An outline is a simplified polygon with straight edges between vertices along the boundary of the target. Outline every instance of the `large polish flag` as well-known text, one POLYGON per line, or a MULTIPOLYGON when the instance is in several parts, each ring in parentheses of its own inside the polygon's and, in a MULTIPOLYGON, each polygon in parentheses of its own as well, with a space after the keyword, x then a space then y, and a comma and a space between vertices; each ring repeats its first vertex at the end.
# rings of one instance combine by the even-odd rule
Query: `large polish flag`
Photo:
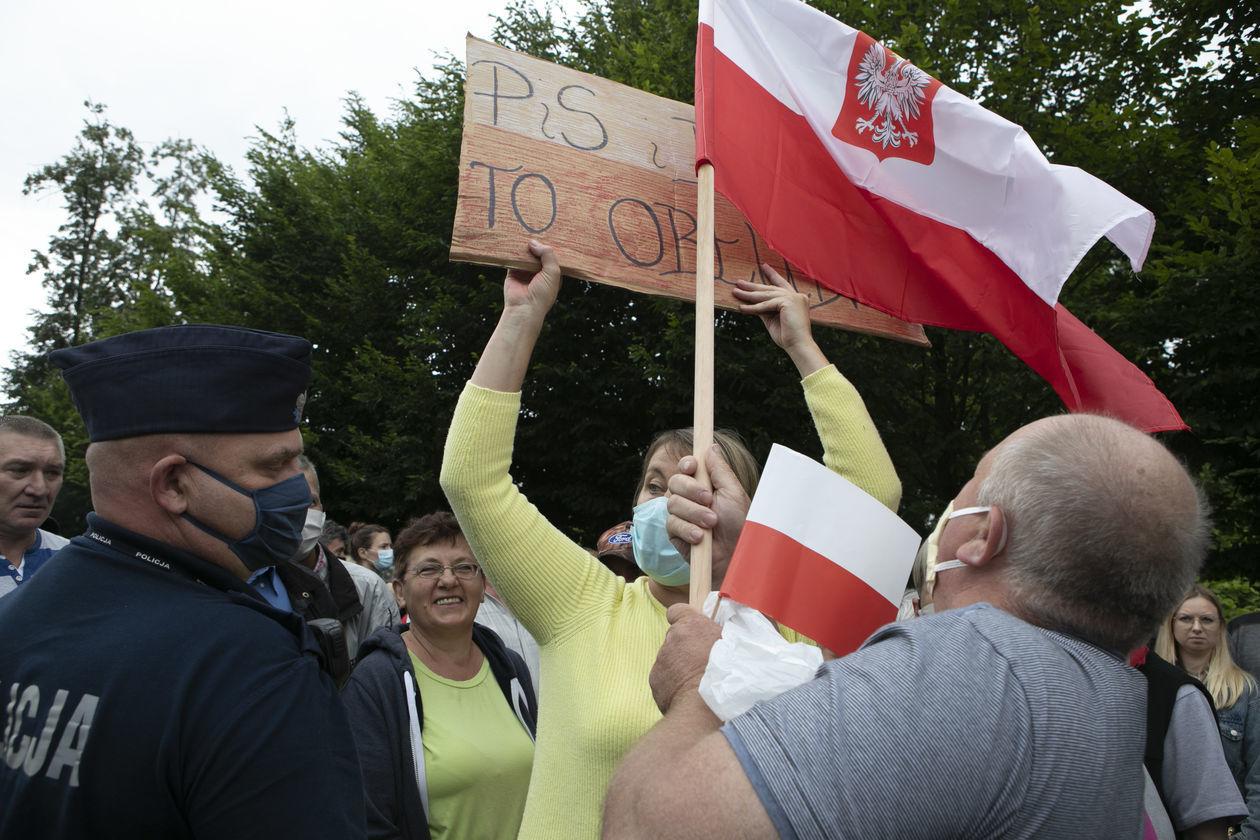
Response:
POLYGON ((841 656, 854 650, 879 627, 894 620, 920 541, 915 531, 877 500, 821 464, 777 443, 772 449, 719 593, 759 610, 841 656))
POLYGON ((1070 410, 1107 413, 1149 431, 1187 428, 1174 408, 1146 376, 1056 302, 1062 286, 1085 252, 1104 234, 1127 255, 1134 270, 1140 270, 1154 232, 1153 214, 1079 168, 1050 164, 1025 131, 928 76, 864 34, 796 0, 701 0, 696 65, 697 163, 713 163, 717 190, 733 202, 775 250, 830 289, 902 319, 947 328, 992 333, 1051 385, 1070 410))

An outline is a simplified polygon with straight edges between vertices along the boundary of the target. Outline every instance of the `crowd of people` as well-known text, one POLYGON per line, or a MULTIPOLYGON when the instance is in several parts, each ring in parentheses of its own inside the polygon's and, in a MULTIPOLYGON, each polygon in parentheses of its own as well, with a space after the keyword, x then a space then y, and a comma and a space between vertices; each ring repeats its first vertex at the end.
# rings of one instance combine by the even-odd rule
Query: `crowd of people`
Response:
MULTIPOLYGON (((502 313, 451 419, 440 480, 451 510, 423 514, 400 528, 328 519, 316 465, 302 453, 301 412, 310 377, 310 344, 301 338, 224 326, 192 325, 133 332, 52 353, 89 433, 86 461, 94 506, 85 532, 67 541, 49 520, 67 463, 58 431, 31 416, 0 417, 0 636, 0 688, 5 706, 0 757, 0 837, 578 838, 739 837, 1260 837, 1260 693, 1255 680, 1258 615, 1227 619, 1216 595, 1194 582, 1209 547, 1208 509, 1191 476, 1159 442, 1115 420, 1086 414, 1046 418, 1015 431, 985 456, 923 542, 901 619, 877 631, 857 652, 828 659, 813 679, 723 724, 698 690, 719 626, 690 608, 690 546, 712 541, 712 588, 720 587, 758 482, 759 465, 735 431, 718 431, 700 472, 689 429, 664 430, 648 442, 628 517, 585 548, 548 522, 519 490, 509 470, 528 361, 562 284, 553 250, 531 241, 537 269, 508 271, 502 313)), ((902 485, 860 396, 813 341, 805 298, 767 267, 764 283, 739 282, 733 294, 795 365, 828 467, 895 511, 902 485)), ((788 641, 809 641, 779 624, 788 641)))

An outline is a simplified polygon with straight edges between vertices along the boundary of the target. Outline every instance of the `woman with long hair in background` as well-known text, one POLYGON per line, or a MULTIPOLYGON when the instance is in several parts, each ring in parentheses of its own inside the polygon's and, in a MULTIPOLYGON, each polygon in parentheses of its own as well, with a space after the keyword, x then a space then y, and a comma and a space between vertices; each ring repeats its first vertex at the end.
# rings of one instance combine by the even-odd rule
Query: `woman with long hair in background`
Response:
POLYGON ((1219 599, 1209 588, 1195 583, 1183 601, 1161 628, 1156 641, 1156 653, 1168 661, 1173 662, 1204 684, 1212 696, 1226 760, 1246 803, 1248 814, 1236 836, 1254 840, 1260 840, 1260 690, 1255 679, 1234 662, 1228 648, 1223 613, 1219 599))

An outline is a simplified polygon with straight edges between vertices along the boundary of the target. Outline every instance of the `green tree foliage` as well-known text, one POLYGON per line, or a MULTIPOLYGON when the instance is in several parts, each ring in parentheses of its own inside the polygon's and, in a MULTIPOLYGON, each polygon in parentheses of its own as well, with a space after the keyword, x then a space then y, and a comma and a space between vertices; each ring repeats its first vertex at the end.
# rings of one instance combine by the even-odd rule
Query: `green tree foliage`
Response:
POLYGON ((1229 579, 1207 580, 1201 581, 1217 595, 1221 602, 1224 620, 1229 621, 1241 615, 1253 612, 1260 611, 1260 589, 1252 578, 1234 577, 1229 579))
POLYGON ((1187 189, 1174 205, 1184 223, 1183 240, 1159 246, 1149 273, 1155 285, 1149 300, 1157 312, 1185 313, 1157 351, 1162 353, 1168 366, 1169 395, 1183 410, 1195 434, 1182 436, 1177 443, 1194 465, 1214 504, 1217 524, 1213 574, 1256 574, 1257 534, 1256 507, 1260 494, 1260 370, 1256 365, 1257 323, 1260 318, 1260 235, 1260 121, 1252 119, 1240 128, 1234 149, 1211 143, 1203 151, 1207 176, 1187 189))
POLYGON ((31 330, 31 352, 16 354, 4 376, 11 403, 3 410, 31 414, 51 424, 62 433, 67 453, 67 474, 53 517, 72 532, 91 506, 82 456, 87 444, 86 433, 59 374, 46 360, 50 351, 119 333, 178 321, 172 290, 198 276, 202 226, 196 204, 218 164, 188 141, 169 140, 146 152, 127 129, 108 122, 103 105, 87 102, 88 117, 69 154, 29 175, 23 188, 26 194, 54 192, 61 196, 66 218, 44 251, 37 251, 28 272, 41 272, 48 295, 48 311, 38 316, 31 330))
POLYGON ((123 298, 130 283, 130 264, 125 246, 110 228, 116 217, 133 198, 144 167, 144 154, 129 130, 113 126, 104 119, 104 105, 85 103, 92 117, 86 121, 73 150, 58 162, 46 166, 26 179, 24 189, 25 195, 53 189, 61 193, 67 218, 45 252, 36 252, 29 272, 43 271, 43 283, 49 291, 51 311, 40 316, 33 331, 34 343, 41 348, 78 344, 93 334, 94 316, 123 298))
MULTIPOLYGON (((1152 209, 1161 221, 1149 269, 1137 276, 1109 242, 1094 247, 1064 289, 1064 302, 1169 393, 1196 431, 1167 436, 1203 478, 1216 508, 1218 551, 1208 569, 1257 569, 1255 408, 1251 403, 1256 368, 1245 333, 1254 330, 1253 295, 1243 278, 1254 277, 1254 147, 1231 115, 1256 95, 1256 11, 1237 3, 1162 2, 1142 7, 1112 0, 1072 0, 1051 4, 902 0, 870 4, 839 0, 816 0, 821 9, 875 36, 952 86, 1027 129, 1052 160, 1091 171, 1152 209)), ((982 452, 1023 423, 1062 409, 1051 390, 989 336, 929 330, 930 351, 835 332, 820 337, 827 353, 861 389, 898 466, 905 488, 902 516, 924 530, 963 483, 982 452)), ((577 26, 560 32, 566 44, 538 38, 540 18, 519 7, 509 11, 497 38, 520 50, 545 42, 545 56, 663 95, 689 100, 696 7, 690 3, 613 0, 592 5, 577 26), (531 37, 514 43, 517 31, 531 37)), ((723 315, 719 331, 718 420, 748 430, 756 445, 809 427, 788 373, 754 328, 723 315), (779 409, 779 423, 767 430, 765 411, 741 412, 740 399, 779 409)), ((664 368, 685 371, 686 334, 678 345, 662 345, 664 368)))
POLYGON ((396 527, 406 516, 443 506, 436 480, 442 443, 455 392, 471 371, 472 350, 484 340, 481 329, 493 308, 492 289, 471 266, 450 266, 446 258, 454 209, 462 102, 456 77, 442 74, 437 82, 421 81, 414 100, 404 103, 394 123, 382 123, 358 100, 350 100, 342 143, 330 152, 313 153, 296 147, 289 124, 276 135, 265 134, 249 155, 251 185, 223 173, 215 186, 230 219, 217 231, 209 258, 213 276, 196 297, 181 298, 190 318, 235 323, 307 336, 314 345, 314 379, 307 403, 308 449, 321 471, 322 491, 331 517, 383 522, 396 527))
MULTIPOLYGON (((396 527, 411 516, 445 505, 436 481, 445 434, 455 401, 493 327, 501 304, 501 272, 446 261, 455 204, 462 107, 462 75, 451 65, 434 80, 423 80, 392 123, 383 123, 352 101, 342 143, 329 154, 298 149, 287 130, 263 138, 250 154, 249 186, 224 175, 216 187, 231 218, 217 233, 210 262, 214 279, 180 302, 191 319, 227 321, 306 335, 315 345, 315 377, 308 403, 308 448, 321 470, 329 514, 341 520, 379 520, 396 527)), ((691 315, 683 305, 574 281, 568 284, 538 349, 527 389, 517 449, 517 472, 525 489, 559 524, 592 541, 604 528, 627 517, 641 451, 654 430, 689 423, 691 315), (576 482, 574 466, 590 473, 576 482)), ((732 391, 747 390, 742 376, 727 375, 732 391)), ((790 410, 802 414, 799 392, 789 402, 790 410)))
MULTIPOLYGON (((1254 576, 1258 551, 1254 364, 1257 138, 1254 115, 1257 12, 1237 2, 1072 0, 1053 3, 817 0, 815 5, 876 37, 945 82, 1023 126, 1054 161, 1090 170, 1155 211, 1160 225, 1147 269, 1137 276, 1109 242, 1091 250, 1064 289, 1064 302, 1169 393, 1195 431, 1168 436, 1205 482, 1217 511, 1217 551, 1210 577, 1254 576)), ((315 378, 308 406, 307 446, 321 470, 330 516, 400 525, 410 516, 444 505, 436 480, 449 415, 499 312, 501 270, 451 264, 447 256, 456 198, 462 104, 462 67, 453 59, 434 69, 386 120, 351 98, 341 140, 323 151, 298 148, 289 124, 256 143, 243 180, 184 148, 169 168, 171 204, 136 220, 128 248, 148 244, 149 261, 123 260, 130 286, 115 278, 111 309, 86 308, 88 331, 174 318, 234 323, 306 335, 315 345, 315 378), (192 211, 197 186, 209 182, 227 214, 226 223, 203 226, 192 211)), ((528 378, 513 470, 529 497, 559 526, 590 543, 604 527, 627 517, 642 450, 654 431, 690 423, 693 316, 688 305, 570 280, 543 334, 528 378)), ((901 515, 923 532, 967 478, 982 452, 1025 422, 1062 409, 1050 388, 989 336, 930 330, 931 350, 821 329, 823 350, 862 391, 906 487, 901 515)), ((577 21, 564 20, 526 0, 515 0, 501 16, 494 38, 507 46, 676 99, 691 99, 696 13, 692 0, 591 0, 577 21)), ((741 430, 759 457, 776 441, 817 456, 818 448, 793 371, 755 319, 720 312, 717 326, 716 423, 741 430)), ((48 269, 66 289, 71 258, 49 258, 48 269)), ((47 397, 33 387, 21 393, 25 407, 47 397)), ((109 143, 125 150, 130 136, 110 132, 109 143)), ((68 170, 87 170, 87 156, 68 170)))

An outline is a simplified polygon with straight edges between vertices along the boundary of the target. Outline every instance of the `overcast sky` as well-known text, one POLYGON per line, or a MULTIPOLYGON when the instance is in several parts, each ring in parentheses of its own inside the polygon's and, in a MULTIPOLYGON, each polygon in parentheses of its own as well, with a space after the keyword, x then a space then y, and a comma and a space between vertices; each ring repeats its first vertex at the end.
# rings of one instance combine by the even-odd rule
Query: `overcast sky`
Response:
MULTIPOLYGON (((110 0, 65 0, 56 3, 0 1, 0 101, 7 123, 0 137, 0 363, 7 367, 11 351, 25 346, 32 310, 45 308, 46 297, 38 274, 26 275, 32 249, 44 249, 64 217, 58 193, 22 196, 24 177, 69 152, 87 114, 84 99, 106 104, 111 123, 131 129, 145 150, 170 137, 185 138, 204 146, 243 175, 245 151, 258 126, 273 131, 289 111, 301 146, 322 147, 338 135, 346 93, 356 90, 379 116, 388 114, 391 101, 409 95, 418 71, 430 76, 436 53, 451 53, 462 59, 466 32, 489 40, 495 16, 508 0, 369 0, 356 4, 326 0, 283 3, 272 0, 110 0)), ((578 0, 552 0, 554 7, 570 11, 580 8, 578 0)))

